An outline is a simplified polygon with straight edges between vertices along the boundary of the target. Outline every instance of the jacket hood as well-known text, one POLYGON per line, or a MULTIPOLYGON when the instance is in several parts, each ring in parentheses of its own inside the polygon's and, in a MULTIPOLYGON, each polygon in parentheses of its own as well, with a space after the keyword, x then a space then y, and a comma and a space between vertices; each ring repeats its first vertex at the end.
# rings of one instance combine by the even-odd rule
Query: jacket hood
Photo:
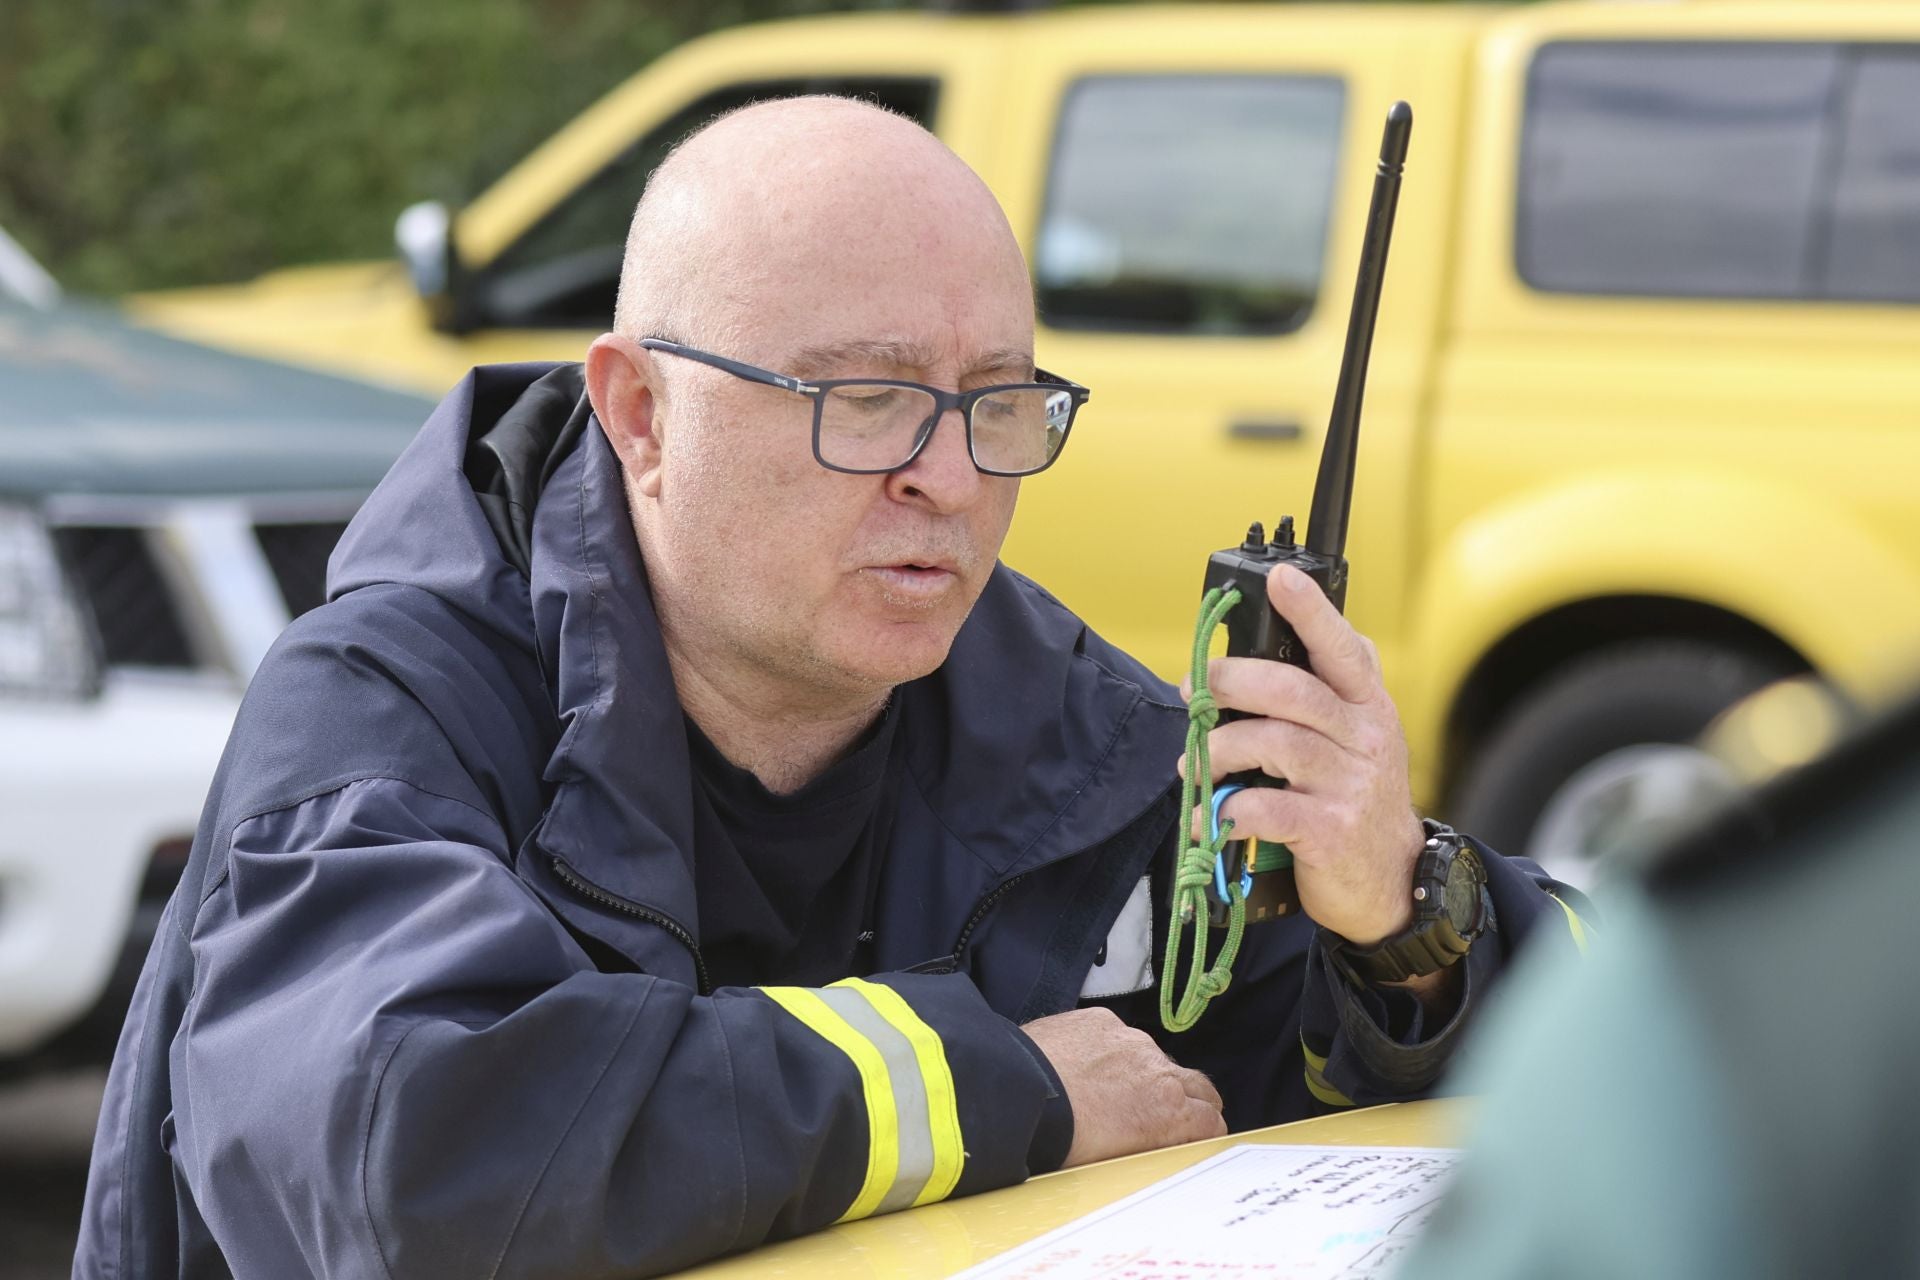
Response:
POLYGON ((532 627, 526 579, 508 558, 466 473, 470 439, 486 435, 552 366, 544 363, 477 367, 437 406, 363 504, 329 558, 328 599, 368 586, 391 583, 421 588, 532 652, 532 627))
MULTIPOLYGON (((555 719, 556 743, 545 768, 553 799, 533 840, 592 885, 663 913, 693 933, 692 823, 684 729, 614 454, 585 400, 579 365, 526 364, 478 367, 446 398, 349 527, 330 564, 330 596, 379 583, 404 583, 432 593, 524 650, 538 662, 555 719)), ((988 880, 1005 878, 1108 840, 1166 795, 1187 719, 1175 690, 1098 637, 1046 591, 998 565, 940 669, 898 690, 911 789, 932 821, 905 825, 963 845, 988 880)))

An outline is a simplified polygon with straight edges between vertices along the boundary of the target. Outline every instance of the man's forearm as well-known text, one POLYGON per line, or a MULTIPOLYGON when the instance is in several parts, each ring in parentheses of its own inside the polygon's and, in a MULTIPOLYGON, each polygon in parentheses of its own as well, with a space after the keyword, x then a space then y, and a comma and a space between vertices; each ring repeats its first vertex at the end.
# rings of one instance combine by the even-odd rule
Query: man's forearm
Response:
POLYGON ((1459 1005, 1463 986, 1463 962, 1401 982, 1378 984, 1383 987, 1406 990, 1417 998, 1428 1013, 1435 1016, 1442 1025, 1449 1021, 1459 1005))

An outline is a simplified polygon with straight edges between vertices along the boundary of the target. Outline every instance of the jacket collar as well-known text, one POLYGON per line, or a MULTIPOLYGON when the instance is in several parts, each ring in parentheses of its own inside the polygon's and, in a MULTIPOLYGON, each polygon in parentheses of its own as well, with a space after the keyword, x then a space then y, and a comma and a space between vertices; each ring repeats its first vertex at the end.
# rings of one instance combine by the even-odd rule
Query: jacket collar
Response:
MULTIPOLYGON (((416 576, 536 651, 559 731, 543 769, 551 799, 533 841, 591 886, 675 921, 698 940, 693 873, 691 775, 682 717, 630 518, 618 459, 581 398, 578 366, 483 366, 455 391, 382 490, 384 547, 367 546, 339 567, 343 583, 416 576), (524 572, 529 606, 503 607, 501 584, 524 572), (446 541, 397 537, 392 529, 418 530, 424 512, 431 512, 446 541)), ((1099 637, 1037 585, 1000 565, 939 670, 900 689, 903 743, 920 820, 897 829, 914 832, 914 865, 939 872, 927 885, 943 916, 968 911, 983 887, 1106 842, 1165 794, 1187 718, 1174 690, 1099 637)))
POLYGON ((557 467, 534 513, 530 587, 537 641, 562 732, 544 773, 554 792, 538 838, 544 848, 598 887, 669 916, 697 938, 693 869, 692 773, 682 716, 631 521, 617 460, 596 421, 590 421, 573 453, 557 467))

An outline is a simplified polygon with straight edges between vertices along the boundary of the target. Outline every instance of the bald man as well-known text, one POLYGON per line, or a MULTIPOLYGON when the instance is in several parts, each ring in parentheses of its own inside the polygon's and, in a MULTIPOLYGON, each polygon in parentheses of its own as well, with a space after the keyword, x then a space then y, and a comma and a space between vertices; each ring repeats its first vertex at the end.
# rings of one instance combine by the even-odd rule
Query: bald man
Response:
POLYGON ((120 1044, 99 1129, 75 1274, 82 1277, 652 1275, 775 1237, 1018 1181, 1035 1172, 1428 1089, 1491 974, 1536 918, 1563 919, 1537 874, 1482 850, 1489 909, 1459 963, 1403 981, 1369 980, 1348 960, 1412 928, 1414 867, 1430 840, 1408 801, 1405 750, 1371 650, 1312 588, 1276 576, 1272 599, 1306 637, 1317 674, 1240 660, 1217 668, 1218 698, 1256 715, 1213 733, 1216 768, 1266 768, 1295 786, 1234 799, 1241 831, 1290 842, 1311 918, 1251 930, 1233 986, 1195 1032, 1154 1035, 1153 938, 1164 928, 1185 712, 1177 692, 1101 640, 1043 591, 996 563, 1021 482, 1057 460, 1086 390, 1034 367, 1031 291, 1016 240, 984 184, 918 125, 846 100, 798 98, 724 116, 686 142, 653 177, 634 219, 616 323, 578 365, 481 367, 451 394, 354 521, 331 564, 330 602, 290 626, 252 683, 120 1044))

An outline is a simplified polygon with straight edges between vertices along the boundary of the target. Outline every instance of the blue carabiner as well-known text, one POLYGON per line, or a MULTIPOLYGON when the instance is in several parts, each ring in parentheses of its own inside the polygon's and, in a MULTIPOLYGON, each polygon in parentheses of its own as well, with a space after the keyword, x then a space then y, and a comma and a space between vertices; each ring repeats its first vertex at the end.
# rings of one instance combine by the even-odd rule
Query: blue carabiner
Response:
MULTIPOLYGON (((1212 799, 1208 842, 1210 847, 1220 839, 1221 808, 1225 800, 1234 794, 1247 788, 1239 784, 1229 784, 1216 789, 1212 799)), ((1214 874, 1218 901, 1225 904, 1229 902, 1223 850, 1216 855, 1214 874)), ((1243 898, 1250 892, 1252 875, 1249 866, 1243 865, 1240 881, 1243 898)))

